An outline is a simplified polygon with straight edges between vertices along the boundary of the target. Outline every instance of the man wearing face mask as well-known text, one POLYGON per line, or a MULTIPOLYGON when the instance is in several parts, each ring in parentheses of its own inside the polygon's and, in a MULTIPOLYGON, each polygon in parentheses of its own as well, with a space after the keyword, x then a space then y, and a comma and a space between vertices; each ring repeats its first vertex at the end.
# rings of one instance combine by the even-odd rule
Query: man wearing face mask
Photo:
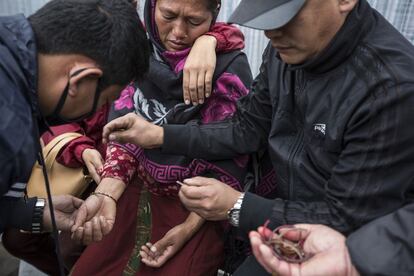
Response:
MULTIPOLYGON (((110 101, 116 99, 121 89, 131 81, 142 76, 148 68, 148 58, 149 52, 146 36, 139 19, 130 2, 125 0, 53 0, 27 19, 21 15, 0 18, 0 166, 2 170, 0 177, 0 234, 6 228, 16 228, 35 233, 51 230, 51 219, 46 199, 24 197, 26 185, 39 150, 38 139, 51 126, 82 120, 93 114, 97 108, 110 101)), ((70 196, 60 196, 53 199, 57 226, 61 230, 69 230, 73 224, 74 216, 82 201, 70 196)))
MULTIPOLYGON (((414 115, 414 46, 364 0, 243 0, 230 21, 265 31, 270 42, 263 56, 263 63, 249 95, 239 100, 235 116, 228 121, 206 126, 196 124, 156 126, 147 123, 137 116, 129 115, 107 125, 104 130, 104 139, 135 143, 147 148, 161 147, 164 153, 185 154, 194 158, 217 159, 230 158, 240 154, 247 154, 268 149, 276 175, 277 195, 272 199, 266 199, 249 192, 239 193, 215 179, 195 178, 186 180, 180 191, 181 200, 187 208, 210 220, 228 219, 230 223, 246 232, 253 230, 270 218, 270 228, 301 223, 324 224, 347 235, 368 222, 397 210, 413 201, 414 182, 412 178, 414 155, 412 119, 414 115)), ((404 228, 403 223, 397 222, 392 229, 404 228)), ((393 241, 393 236, 388 233, 387 238, 393 241)), ((413 220, 406 213, 404 219, 413 220)), ((397 257, 405 258, 401 251, 397 257)))

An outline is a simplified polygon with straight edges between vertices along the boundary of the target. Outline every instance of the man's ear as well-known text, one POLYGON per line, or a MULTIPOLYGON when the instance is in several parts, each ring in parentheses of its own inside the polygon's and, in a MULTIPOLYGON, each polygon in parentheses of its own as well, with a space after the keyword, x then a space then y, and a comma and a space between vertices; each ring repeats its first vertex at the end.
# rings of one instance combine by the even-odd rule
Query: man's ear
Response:
POLYGON ((348 13, 352 11, 357 4, 359 0, 339 0, 339 4, 340 12, 343 13, 348 13))
POLYGON ((103 74, 103 71, 95 65, 90 63, 77 63, 70 71, 69 91, 69 95, 73 97, 74 96, 76 96, 79 91, 79 87, 82 82, 89 80, 96 80, 100 78, 103 74))

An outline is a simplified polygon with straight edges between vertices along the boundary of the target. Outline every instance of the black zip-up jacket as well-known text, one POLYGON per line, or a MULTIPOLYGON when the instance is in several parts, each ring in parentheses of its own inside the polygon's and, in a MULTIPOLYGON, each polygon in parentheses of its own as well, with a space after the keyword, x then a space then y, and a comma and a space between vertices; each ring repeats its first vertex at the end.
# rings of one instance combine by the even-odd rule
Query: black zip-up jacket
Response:
POLYGON ((288 65, 278 58, 276 50, 269 45, 264 54, 260 73, 254 82, 251 93, 240 101, 236 115, 230 121, 202 126, 195 123, 181 126, 171 125, 164 126, 164 152, 185 154, 194 158, 217 159, 252 153, 267 147, 276 173, 278 194, 276 199, 270 201, 247 192, 242 205, 240 219, 240 227, 247 232, 256 228, 270 218, 274 227, 285 224, 312 223, 328 225, 344 233, 348 233, 374 219, 385 215, 414 200, 414 47, 407 40, 364 0, 360 0, 330 44, 316 57, 301 65, 288 65))
POLYGON ((33 166, 36 160, 36 148, 33 115, 38 113, 37 102, 37 56, 34 35, 30 24, 22 14, 17 16, 0 17, 0 138, 0 234, 6 226, 30 231, 36 198, 24 200, 24 192, 33 166))
POLYGON ((393 213, 378 219, 366 225, 348 237, 347 244, 353 264, 362 275, 413 276, 414 274, 414 204, 410 204, 393 213))

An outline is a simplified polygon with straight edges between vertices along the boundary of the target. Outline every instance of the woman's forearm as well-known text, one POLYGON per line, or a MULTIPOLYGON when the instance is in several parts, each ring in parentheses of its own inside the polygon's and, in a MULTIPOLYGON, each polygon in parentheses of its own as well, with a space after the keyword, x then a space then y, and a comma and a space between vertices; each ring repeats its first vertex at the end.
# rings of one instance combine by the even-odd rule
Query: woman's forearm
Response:
POLYGON ((205 221, 204 219, 194 212, 191 212, 184 223, 183 223, 188 231, 188 233, 190 236, 191 237, 201 228, 205 221))
POLYGON ((107 194, 111 196, 115 199, 118 200, 122 195, 126 188, 126 184, 121 180, 116 178, 104 178, 98 186, 95 191, 96 192, 107 194))

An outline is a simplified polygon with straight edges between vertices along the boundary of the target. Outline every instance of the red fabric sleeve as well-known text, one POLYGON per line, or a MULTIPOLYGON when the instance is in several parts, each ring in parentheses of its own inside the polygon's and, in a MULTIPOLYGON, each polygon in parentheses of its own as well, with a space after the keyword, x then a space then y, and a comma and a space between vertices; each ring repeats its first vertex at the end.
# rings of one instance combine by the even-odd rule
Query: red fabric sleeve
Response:
POLYGON ((236 26, 227 24, 222 22, 216 22, 213 26, 209 32, 205 34, 213 36, 217 39, 217 45, 216 49, 218 53, 223 52, 234 50, 240 50, 245 47, 244 40, 244 36, 242 32, 236 26))
POLYGON ((84 164, 82 157, 82 154, 85 149, 95 149, 95 141, 94 141, 86 136, 82 136, 73 140, 63 147, 57 158, 58 162, 63 165, 74 168, 82 167, 84 164))
POLYGON ((129 152, 118 145, 113 143, 108 146, 106 157, 102 175, 101 174, 102 179, 105 178, 113 178, 118 179, 122 181, 128 186, 132 179, 136 174, 139 163, 129 152))
POLYGON ((106 147, 102 142, 102 130, 107 121, 108 114, 110 106, 106 104, 96 112, 94 116, 84 120, 78 124, 76 123, 65 125, 59 129, 53 128, 52 129, 54 137, 66 132, 77 132, 85 135, 73 140, 63 147, 56 160, 63 165, 76 168, 84 165, 82 154, 85 149, 97 149, 101 154, 104 160, 105 159, 106 147))
POLYGON ((79 124, 77 123, 70 123, 72 124, 67 124, 56 126, 50 128, 51 131, 48 131, 44 133, 41 137, 45 145, 46 145, 56 137, 64 133, 71 132, 83 133, 81 128, 79 124))

